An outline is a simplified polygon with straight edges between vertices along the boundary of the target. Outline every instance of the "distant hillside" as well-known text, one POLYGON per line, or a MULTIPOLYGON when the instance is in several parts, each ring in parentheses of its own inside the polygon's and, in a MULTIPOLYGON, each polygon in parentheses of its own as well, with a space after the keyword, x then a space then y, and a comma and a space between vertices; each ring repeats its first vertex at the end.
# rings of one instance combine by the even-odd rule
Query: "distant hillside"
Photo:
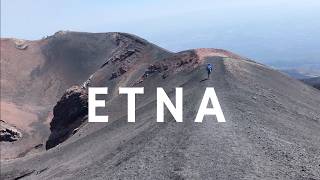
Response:
POLYGON ((298 68, 296 69, 281 69, 280 71, 296 79, 307 79, 320 76, 320 70, 309 69, 305 68, 298 68))
POLYGON ((306 79, 302 80, 303 82, 312 86, 320 90, 320 75, 319 77, 311 78, 306 79))

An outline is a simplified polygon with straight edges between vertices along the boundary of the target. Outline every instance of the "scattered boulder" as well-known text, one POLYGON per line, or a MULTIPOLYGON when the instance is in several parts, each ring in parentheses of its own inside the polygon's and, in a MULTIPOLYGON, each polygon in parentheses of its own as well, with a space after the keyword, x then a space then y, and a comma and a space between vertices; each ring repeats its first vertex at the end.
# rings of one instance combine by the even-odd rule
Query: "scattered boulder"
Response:
POLYGON ((114 63, 123 61, 135 53, 135 50, 126 50, 126 49, 121 51, 116 53, 119 53, 109 59, 108 61, 110 61, 114 63))
POLYGON ((28 44, 25 44, 27 43, 23 40, 15 40, 15 47, 20 50, 24 50, 28 48, 28 44))
POLYGON ((59 30, 61 31, 57 31, 53 36, 58 37, 56 36, 61 36, 66 34, 71 31, 67 30, 59 30))
POLYGON ((148 75, 158 72, 160 72, 164 71, 168 69, 168 66, 164 64, 158 63, 154 64, 149 65, 148 69, 145 71, 144 76, 144 77, 148 77, 148 75))
POLYGON ((1 141, 11 142, 19 140, 22 136, 22 133, 20 132, 14 127, 10 125, 4 121, 2 120, 0 120, 0 141, 3 142, 1 141))
POLYGON ((123 66, 119 68, 119 71, 121 75, 127 72, 128 71, 126 66, 123 66))
POLYGON ((112 76, 108 79, 111 80, 117 78, 118 76, 117 72, 114 72, 110 75, 112 76))
POLYGON ((62 97, 57 103, 54 108, 53 113, 54 116, 50 124, 51 133, 47 142, 46 143, 46 149, 50 149, 50 148, 54 147, 65 140, 73 134, 74 130, 80 126, 84 122, 83 117, 88 114, 88 98, 87 91, 83 88, 79 86, 73 86, 68 89, 62 97))
POLYGON ((110 80, 114 79, 122 75, 128 71, 128 67, 126 66, 123 66, 119 67, 117 71, 112 73, 110 78, 108 79, 110 80))

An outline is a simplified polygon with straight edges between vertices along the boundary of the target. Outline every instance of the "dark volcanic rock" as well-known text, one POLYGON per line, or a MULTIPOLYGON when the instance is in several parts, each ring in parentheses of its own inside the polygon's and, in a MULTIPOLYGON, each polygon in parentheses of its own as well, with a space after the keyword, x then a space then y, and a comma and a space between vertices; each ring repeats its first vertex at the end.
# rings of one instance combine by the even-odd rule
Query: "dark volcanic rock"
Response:
POLYGON ((16 141, 22 137, 22 133, 20 132, 14 127, 1 120, 0 121, 0 141, 4 141, 11 142, 16 141))
POLYGON ((73 133, 74 129, 78 128, 84 121, 83 117, 88 114, 88 98, 86 90, 78 86, 73 86, 65 92, 60 101, 55 105, 53 113, 55 114, 50 124, 50 128, 51 132, 50 136, 46 144, 46 149, 49 149, 64 141, 66 139, 73 133))

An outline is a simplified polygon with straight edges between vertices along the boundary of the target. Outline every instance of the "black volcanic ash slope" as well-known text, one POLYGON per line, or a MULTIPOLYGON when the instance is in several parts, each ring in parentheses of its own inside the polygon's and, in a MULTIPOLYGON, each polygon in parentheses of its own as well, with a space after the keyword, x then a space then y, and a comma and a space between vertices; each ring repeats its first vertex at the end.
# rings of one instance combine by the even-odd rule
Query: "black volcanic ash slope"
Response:
POLYGON ((47 139, 50 133, 49 124, 52 118, 52 111, 54 106, 64 93, 66 89, 76 84, 80 85, 90 77, 95 72, 108 60, 112 58, 123 58, 122 54, 131 53, 127 58, 134 59, 145 52, 152 52, 154 56, 164 57, 170 53, 136 36, 124 33, 93 33, 65 32, 61 31, 54 35, 38 41, 26 41, 14 39, 1 39, 1 120, 18 128, 21 132, 23 136, 18 140, 12 143, 0 142, 1 146, 1 159, 10 159, 23 156, 35 150, 39 151, 47 139), (17 48, 17 43, 26 48, 17 48))
MULTIPOLYGON (((320 112, 320 95, 319 91, 269 68, 251 61, 244 60, 239 57, 226 51, 210 49, 198 49, 171 54, 162 57, 156 53, 141 53, 139 57, 128 60, 116 57, 111 57, 110 61, 93 74, 89 83, 90 86, 110 86, 110 93, 105 98, 107 103, 106 109, 100 109, 99 113, 108 112, 110 123, 86 123, 86 115, 80 115, 79 121, 83 122, 77 131, 67 139, 55 142, 50 150, 39 154, 10 161, 1 162, 1 179, 11 179, 23 176, 32 179, 53 179, 57 178, 66 179, 320 179, 320 112), (184 95, 184 123, 176 123, 171 115, 166 110, 165 123, 156 123, 156 87, 163 87, 172 99, 174 99, 174 87, 183 87, 184 95), (218 124, 214 116, 206 116, 202 124, 193 122, 203 94, 206 87, 214 87, 218 97, 227 122, 218 124), (119 96, 117 90, 119 86, 137 86, 145 88, 145 94, 136 98, 136 123, 127 123, 126 96, 119 96), (206 80, 205 63, 212 63, 216 66, 210 79, 206 80)), ((55 119, 57 124, 61 119, 55 119)), ((72 132, 74 127, 69 127, 72 132)), ((69 119, 73 122, 78 120, 69 119)))

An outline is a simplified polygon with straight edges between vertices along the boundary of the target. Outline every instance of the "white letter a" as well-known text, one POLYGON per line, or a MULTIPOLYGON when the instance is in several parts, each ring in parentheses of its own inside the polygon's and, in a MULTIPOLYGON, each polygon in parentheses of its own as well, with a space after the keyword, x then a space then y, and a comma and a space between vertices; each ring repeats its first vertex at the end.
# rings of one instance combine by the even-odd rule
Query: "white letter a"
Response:
POLYGON ((218 123, 219 122, 225 122, 225 118, 222 111, 216 95, 215 91, 213 87, 209 87, 211 88, 206 88, 202 101, 199 108, 198 113, 196 117, 195 122, 202 122, 204 116, 207 115, 216 115, 218 123), (214 108, 207 108, 207 107, 209 100, 211 100, 213 107, 214 108))

